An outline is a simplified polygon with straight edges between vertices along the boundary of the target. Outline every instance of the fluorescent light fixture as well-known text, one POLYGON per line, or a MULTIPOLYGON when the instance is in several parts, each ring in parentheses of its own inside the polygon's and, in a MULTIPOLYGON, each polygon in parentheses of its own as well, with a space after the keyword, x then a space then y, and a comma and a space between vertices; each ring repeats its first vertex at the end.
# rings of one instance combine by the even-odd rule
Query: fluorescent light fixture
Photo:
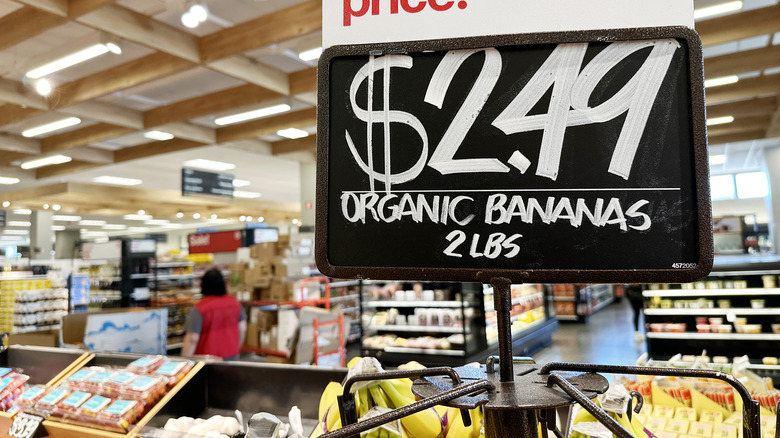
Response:
POLYGON ((170 221, 162 219, 149 219, 151 220, 146 220, 144 223, 147 225, 165 225, 170 223, 170 221))
POLYGON ((101 176, 93 178, 94 182, 113 185, 128 186, 133 186, 142 184, 144 182, 142 180, 133 178, 128 178, 112 176, 101 176))
POLYGON ((6 235, 2 235, 4 236, 0 236, 0 240, 5 241, 22 241, 25 239, 21 236, 16 236, 6 235))
POLYGON ((149 228, 147 227, 128 227, 127 230, 127 232, 134 233, 144 233, 149 231, 149 228))
POLYGON ((215 171, 225 171, 233 169, 236 167, 234 164, 204 159, 194 159, 183 162, 183 166, 192 167, 210 170, 215 171))
POLYGON ((709 119, 708 118, 706 123, 708 127, 709 126, 725 124, 731 123, 735 120, 733 116, 725 116, 723 117, 718 117, 709 119))
POLYGON ((719 165, 724 164, 726 160, 726 156, 724 154, 721 154, 717 155, 713 155, 709 156, 709 164, 712 165, 719 165))
POLYGON ((20 178, 8 177, 0 177, 0 184, 5 185, 9 185, 16 184, 20 182, 20 178))
POLYGON ((199 23, 205 22, 208 18, 208 9, 204 5, 200 4, 195 4, 190 7, 189 12, 199 23))
POLYGON ((750 172, 748 173, 740 173, 735 176, 736 181, 737 197, 741 199, 766 197, 769 192, 768 182, 766 174, 763 172, 750 172))
POLYGON ((35 84, 35 90, 39 95, 44 96, 48 96, 51 92, 53 88, 50 81, 47 79, 39 79, 35 84))
POLYGON ((301 52, 298 56, 301 60, 306 61, 312 61, 318 59, 321 55, 323 50, 321 46, 316 48, 312 49, 301 52))
POLYGON ((277 105, 245 112, 223 117, 216 118, 214 122, 219 126, 228 125, 240 122, 264 117, 288 111, 292 108, 286 104, 277 105))
POLYGON ((104 44, 96 44, 58 59, 27 72, 26 76, 33 79, 41 78, 57 71, 59 71, 109 52, 109 48, 104 44))
POLYGON ((719 175, 710 177, 710 182, 711 198, 713 201, 722 200, 735 199, 736 193, 733 175, 719 175))
POLYGON ((22 137, 33 137, 55 131, 79 124, 81 123, 81 119, 77 117, 69 117, 54 122, 28 129, 22 132, 22 137))
POLYGON ((27 221, 8 221, 6 225, 10 227, 29 227, 31 226, 31 222, 27 221))
POLYGON ((12 211, 14 214, 21 215, 30 215, 32 212, 32 210, 28 209, 16 209, 12 211))
POLYGON ((192 29, 197 27, 200 23, 196 17, 191 13, 191 12, 187 11, 182 14, 181 19, 182 24, 186 27, 192 29))
POLYGON ((7 235, 26 235, 28 234, 28 230, 10 230, 6 229, 3 233, 7 235))
POLYGON ((709 7, 701 8, 694 11, 694 18, 699 19, 737 10, 741 9, 743 5, 743 1, 731 1, 709 7))
POLYGON ((106 48, 112 53, 117 54, 117 55, 122 53, 122 49, 121 48, 117 43, 112 42, 108 42, 106 43, 105 44, 106 48))
POLYGON ((261 196, 261 194, 256 192, 250 192, 246 191, 234 190, 233 192, 233 196, 239 198, 243 198, 250 199, 257 198, 261 196))
POLYGON ((123 230, 127 229, 127 226, 122 224, 106 224, 101 227, 105 230, 123 230))
POLYGON ((61 225, 55 225, 50 228, 54 231, 62 231, 66 230, 66 227, 61 225))
POLYGON ((277 135, 290 139, 297 139, 306 137, 309 135, 308 132, 295 128, 286 128, 288 129, 283 129, 276 132, 277 135))
POLYGON ((735 75, 730 75, 732 76, 727 76, 705 80, 705 87, 709 88, 710 87, 715 87, 725 85, 733 84, 739 81, 739 77, 735 75))
POLYGON ((173 139, 174 135, 166 132, 155 130, 151 130, 153 131, 148 131, 143 134, 145 138, 153 140, 162 141, 173 139))
POLYGON ((57 221, 76 222, 82 220, 81 216, 73 215, 55 215, 51 217, 53 221, 57 221))
POLYGON ((127 220, 140 220, 144 221, 149 220, 154 218, 150 215, 140 214, 131 214, 127 215, 124 215, 123 218, 127 220))
POLYGON ((106 225, 106 221, 102 220, 81 220, 80 222, 79 220, 79 225, 86 226, 101 226, 106 225))
POLYGON ((236 179, 234 179, 233 182, 233 187, 245 187, 250 185, 250 182, 246 180, 236 179))

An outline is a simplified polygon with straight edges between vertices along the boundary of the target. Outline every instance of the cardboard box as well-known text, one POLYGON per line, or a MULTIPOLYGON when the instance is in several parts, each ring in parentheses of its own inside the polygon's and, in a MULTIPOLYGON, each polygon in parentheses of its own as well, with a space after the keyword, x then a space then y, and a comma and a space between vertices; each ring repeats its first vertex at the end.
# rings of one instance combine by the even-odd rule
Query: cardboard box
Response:
POLYGON ((259 347, 260 345, 258 325, 253 323, 247 323, 247 330, 246 334, 245 345, 249 347, 259 347))
POLYGON ((258 244, 250 246, 250 257, 259 261, 271 261, 275 255, 276 251, 276 242, 263 242, 258 244))
POLYGON ((303 259, 275 257, 273 263, 274 273, 275 277, 282 279, 283 278, 293 278, 308 277, 311 273, 312 269, 311 268, 312 263, 310 258, 303 259))
MULTIPOLYGON (((311 307, 304 307, 300 313, 298 329, 298 334, 294 351, 294 361, 299 364, 304 363, 313 363, 314 359, 314 350, 313 346, 314 338, 313 320, 316 318, 319 323, 331 321, 338 319, 339 314, 321 308, 311 307)), ((339 340, 339 328, 338 324, 330 324, 325 326, 321 326, 318 331, 318 338, 319 354, 325 354, 336 352, 341 344, 339 340)), ((349 323, 345 317, 345 328, 349 323)), ((345 329, 344 335, 347 336, 348 330, 345 329)))
POLYGON ((265 311, 263 312, 259 312, 256 316, 257 320, 256 325, 260 332, 270 332, 272 328, 277 325, 278 321, 277 312, 275 311, 265 311))
POLYGON ((9 334, 9 345, 23 345, 34 346, 57 347, 59 343, 59 337, 60 333, 59 330, 48 330, 44 331, 41 331, 30 333, 9 334))
POLYGON ((300 292, 295 289, 295 282, 284 282, 273 280, 270 286, 270 297, 272 301, 300 301, 300 299, 296 292, 300 292))

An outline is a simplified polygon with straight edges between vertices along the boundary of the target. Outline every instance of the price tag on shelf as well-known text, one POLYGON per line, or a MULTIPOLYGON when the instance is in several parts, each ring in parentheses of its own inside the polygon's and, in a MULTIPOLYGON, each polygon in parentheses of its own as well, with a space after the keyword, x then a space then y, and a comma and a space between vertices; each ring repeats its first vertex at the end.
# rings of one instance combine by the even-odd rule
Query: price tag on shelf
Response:
POLYGON ((9 436, 16 438, 33 438, 45 436, 45 429, 41 425, 44 418, 39 416, 23 413, 18 413, 15 417, 13 422, 8 432, 9 436))

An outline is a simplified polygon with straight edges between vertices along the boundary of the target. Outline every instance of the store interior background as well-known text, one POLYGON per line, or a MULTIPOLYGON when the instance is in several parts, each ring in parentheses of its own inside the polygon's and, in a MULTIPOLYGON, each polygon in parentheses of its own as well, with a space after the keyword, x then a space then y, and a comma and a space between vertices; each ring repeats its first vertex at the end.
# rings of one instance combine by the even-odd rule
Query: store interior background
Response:
MULTIPOLYGON (((0 265, 9 270, 29 262, 45 264, 54 259, 81 259, 81 245, 119 238, 141 239, 164 235, 157 244, 159 260, 188 254, 190 233, 275 227, 283 235, 297 235, 313 227, 316 145, 316 52, 321 44, 321 2, 314 0, 238 0, 186 1, 126 0, 53 2, 0 0, 0 48, 0 202, 6 214, 4 227, 0 228, 0 265), (182 167, 234 174, 236 198, 181 196, 182 167), (68 54, 97 45, 104 54, 38 78, 30 78, 30 70, 68 54), (28 129, 75 117, 79 122, 47 133, 29 135, 28 129), (194 28, 183 15, 195 4, 206 6, 207 14, 194 28), (271 108, 266 114, 241 121, 223 121, 223 117, 271 108), (59 157, 61 162, 30 168, 29 163, 45 157, 59 157)), ((780 242, 774 219, 780 216, 780 6, 776 0, 695 0, 695 9, 737 3, 730 10, 696 20, 704 41, 706 80, 727 79, 706 89, 709 119, 732 118, 708 127, 713 217, 740 217, 746 230, 737 238, 726 233, 716 236, 716 248, 721 254, 774 256, 780 242)), ((216 255, 212 263, 236 263, 236 251, 216 255)), ((620 345, 631 345, 631 357, 642 350, 628 334, 620 345)))

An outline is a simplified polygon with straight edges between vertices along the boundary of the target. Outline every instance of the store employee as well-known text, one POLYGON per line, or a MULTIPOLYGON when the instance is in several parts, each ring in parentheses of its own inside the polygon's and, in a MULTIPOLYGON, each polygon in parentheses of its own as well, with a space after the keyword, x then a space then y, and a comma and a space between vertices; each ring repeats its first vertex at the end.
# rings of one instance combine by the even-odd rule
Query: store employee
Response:
POLYGON ((245 337, 247 328, 246 313, 238 301, 232 296, 227 294, 225 280, 221 272, 217 269, 211 269, 205 273, 201 281, 201 292, 203 297, 193 308, 188 315, 185 327, 185 335, 182 348, 182 356, 188 357, 194 355, 209 355, 221 357, 226 360, 237 360, 245 337))

